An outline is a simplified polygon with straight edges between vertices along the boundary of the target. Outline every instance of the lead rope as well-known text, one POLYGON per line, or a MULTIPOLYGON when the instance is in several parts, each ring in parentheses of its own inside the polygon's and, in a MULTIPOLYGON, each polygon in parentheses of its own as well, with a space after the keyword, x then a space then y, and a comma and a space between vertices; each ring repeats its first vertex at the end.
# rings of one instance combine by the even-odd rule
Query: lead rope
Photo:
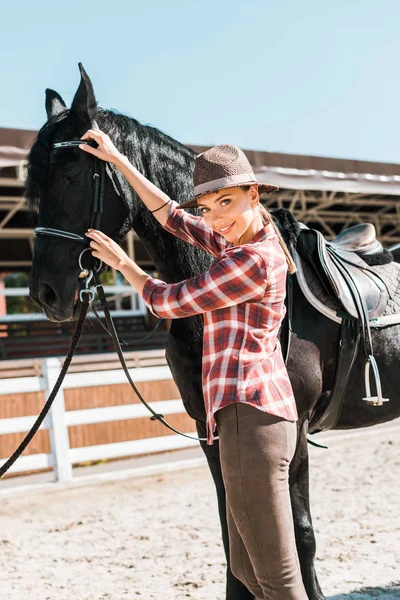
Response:
POLYGON ((64 361, 62 369, 52 391, 39 415, 36 420, 32 428, 12 455, 0 468, 0 480, 19 457, 31 441, 43 422, 61 386, 70 364, 75 351, 79 342, 89 305, 89 294, 85 293, 82 297, 82 305, 78 321, 72 337, 70 347, 67 355, 64 361))
POLYGON ((115 328, 114 324, 111 317, 103 288, 100 282, 97 271, 94 271, 93 276, 96 286, 97 293, 104 313, 108 328, 122 367, 130 385, 142 403, 149 411, 152 415, 149 420, 162 422, 161 423, 166 427, 175 433, 189 439, 197 441, 207 441, 207 438, 201 438, 180 432, 167 422, 162 414, 155 411, 153 409, 146 401, 143 397, 133 381, 128 370, 115 328))
MULTIPOLYGON (((156 333, 166 319, 159 319, 159 320, 153 330, 144 337, 139 339, 132 342, 127 342, 119 337, 119 342, 121 346, 128 347, 141 343, 146 341, 156 333)), ((101 326, 111 338, 111 334, 109 330, 106 325, 102 322, 101 318, 96 309, 92 304, 91 310, 100 326, 101 326)))

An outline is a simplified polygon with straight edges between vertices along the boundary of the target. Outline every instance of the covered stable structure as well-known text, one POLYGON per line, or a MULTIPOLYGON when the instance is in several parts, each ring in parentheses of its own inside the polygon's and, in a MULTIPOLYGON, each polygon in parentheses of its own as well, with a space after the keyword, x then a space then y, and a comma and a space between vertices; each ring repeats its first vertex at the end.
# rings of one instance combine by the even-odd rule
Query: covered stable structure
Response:
MULTIPOLYGON (((400 164, 381 163, 257 151, 245 151, 259 180, 279 185, 280 190, 266 199, 266 206, 290 208, 298 219, 311 227, 318 229, 328 238, 334 237, 347 227, 364 222, 374 223, 378 237, 385 247, 400 242, 400 164)), ((0 288, 6 273, 29 272, 32 256, 34 221, 27 208, 24 196, 24 184, 27 154, 38 132, 31 130, 0 128, 0 288)), ((13 320, 12 315, 6 315, 5 292, 0 290, 0 359, 57 354, 62 354, 67 346, 72 325, 48 323, 42 316, 26 315, 18 320, 13 320), (55 331, 57 335, 57 350, 55 353, 55 331)), ((114 304, 116 323, 128 343, 140 338, 149 326, 151 318, 139 300, 127 289, 113 287, 109 293, 118 292, 114 304)), ((131 231, 125 239, 126 251, 143 268, 151 272, 153 265, 138 237, 131 231)), ((106 333, 96 326, 86 336, 83 350, 89 353, 111 351, 111 346, 106 333)), ((160 348, 164 346, 166 329, 153 338, 137 348, 160 348)), ((198 153, 207 147, 191 146, 198 153)))
MULTIPOLYGON (((27 155, 37 131, 0 128, 0 450, 0 457, 10 457, 42 408, 48 392, 46 387, 56 376, 52 356, 65 357, 73 324, 50 322, 23 302, 25 312, 6 311, 6 302, 28 294, 27 283, 32 257, 34 219, 28 212, 23 194, 27 155)), ((55 478, 67 480, 72 477, 71 465, 177 449, 196 443, 188 439, 172 434, 158 422, 152 422, 124 379, 107 333, 91 319, 80 342, 78 355, 74 357, 67 380, 46 427, 40 430, 13 469, 14 473, 55 469, 55 478)), ((268 205, 290 208, 302 222, 321 231, 330 239, 352 224, 369 221, 375 225, 378 236, 386 247, 400 241, 400 165, 252 151, 246 151, 247 155, 260 181, 277 184, 281 190, 265 200, 268 205)), ((167 323, 153 337, 130 348, 125 353, 131 372, 147 401, 164 414, 171 425, 187 433, 195 432, 195 424, 186 412, 165 360, 167 323)), ((143 302, 131 289, 115 279, 107 288, 118 333, 127 343, 139 342, 154 323, 143 302)), ((153 265, 134 232, 130 232, 125 240, 127 252, 146 270, 152 271, 153 265)), ((192 146, 198 153, 206 148, 192 146)))

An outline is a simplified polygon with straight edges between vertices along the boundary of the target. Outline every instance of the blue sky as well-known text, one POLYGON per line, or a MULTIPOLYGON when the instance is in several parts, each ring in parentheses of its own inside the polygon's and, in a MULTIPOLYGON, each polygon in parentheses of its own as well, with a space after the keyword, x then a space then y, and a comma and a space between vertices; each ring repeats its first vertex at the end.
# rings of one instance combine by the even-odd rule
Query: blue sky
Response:
POLYGON ((180 0, 139 2, 124 0, 17 1, 4 3, 1 10, 0 43, 2 92, 0 96, 0 127, 38 128, 45 122, 44 91, 47 86, 58 91, 69 105, 79 82, 77 62, 82 61, 92 80, 99 105, 105 108, 113 108, 159 128, 181 142, 207 145, 233 143, 243 148, 394 162, 400 162, 400 2, 396 0, 331 1, 315 0, 230 0, 180 0))

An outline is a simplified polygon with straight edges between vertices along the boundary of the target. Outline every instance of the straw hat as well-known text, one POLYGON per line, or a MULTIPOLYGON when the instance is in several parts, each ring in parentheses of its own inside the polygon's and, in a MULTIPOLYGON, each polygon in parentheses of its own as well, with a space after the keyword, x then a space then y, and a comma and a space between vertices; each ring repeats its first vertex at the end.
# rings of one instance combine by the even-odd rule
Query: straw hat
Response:
POLYGON ((258 185, 258 189, 260 194, 272 193, 278 190, 277 186, 270 184, 263 184, 258 182, 251 166, 243 151, 234 145, 226 144, 225 145, 215 146, 200 154, 196 157, 193 178, 194 182, 195 196, 194 198, 180 205, 180 207, 196 207, 198 199, 206 194, 227 188, 245 185, 258 185))

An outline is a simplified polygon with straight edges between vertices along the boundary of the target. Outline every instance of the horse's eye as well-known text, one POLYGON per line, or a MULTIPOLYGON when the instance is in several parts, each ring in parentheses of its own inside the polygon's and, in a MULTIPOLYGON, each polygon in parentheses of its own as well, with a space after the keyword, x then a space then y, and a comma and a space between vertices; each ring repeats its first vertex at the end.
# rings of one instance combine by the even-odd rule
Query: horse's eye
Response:
POLYGON ((72 165, 70 166, 64 166, 63 170, 64 174, 69 181, 71 181, 75 179, 80 175, 81 171, 81 169, 79 165, 72 165))

